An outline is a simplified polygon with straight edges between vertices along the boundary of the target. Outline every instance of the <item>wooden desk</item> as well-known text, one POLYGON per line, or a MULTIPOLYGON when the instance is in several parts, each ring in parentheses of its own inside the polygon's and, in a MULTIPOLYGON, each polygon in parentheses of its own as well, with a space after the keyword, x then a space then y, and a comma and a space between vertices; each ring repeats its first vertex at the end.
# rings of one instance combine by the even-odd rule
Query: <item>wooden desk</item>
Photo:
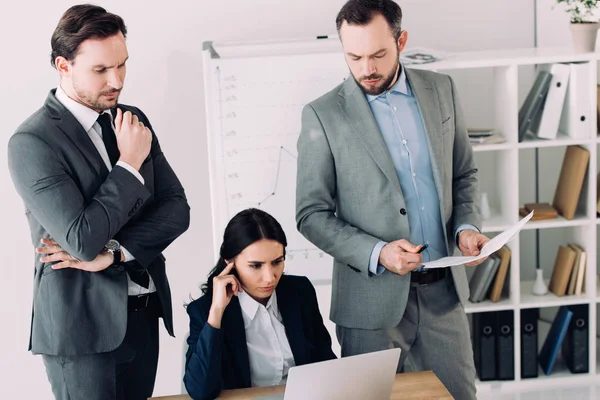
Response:
MULTIPOLYGON (((453 398, 442 383, 432 371, 427 371, 423 372, 414 372, 397 374, 394 383, 390 400, 405 400, 428 399, 449 400, 453 398)), ((276 386, 229 390, 223 391, 218 399, 229 400, 251 400, 257 397, 265 396, 284 392, 285 385, 276 386)), ((151 398, 154 400, 190 400, 189 395, 177 395, 173 396, 159 397, 151 398)))

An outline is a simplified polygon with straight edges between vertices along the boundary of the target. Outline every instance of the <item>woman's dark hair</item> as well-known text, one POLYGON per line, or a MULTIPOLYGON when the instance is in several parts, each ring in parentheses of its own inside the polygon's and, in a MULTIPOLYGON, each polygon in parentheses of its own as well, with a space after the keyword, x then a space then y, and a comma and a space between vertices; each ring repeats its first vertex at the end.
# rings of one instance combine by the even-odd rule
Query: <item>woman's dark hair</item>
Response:
MULTIPOLYGON (((242 252, 245 248, 254 243, 263 239, 272 240, 282 244, 284 248, 284 255, 287 242, 285 234, 281 226, 277 220, 269 214, 259 209, 251 208, 240 212, 231 219, 225 229, 218 262, 209 275, 206 283, 201 286, 201 289, 204 294, 212 292, 213 284, 213 278, 221 273, 226 266, 226 260, 231 260, 242 252)), ((232 273, 236 275, 235 268, 232 273)))
POLYGON ((121 32, 125 38, 127 34, 127 29, 123 20, 120 16, 108 12, 103 8, 98 6, 87 4, 73 6, 64 13, 59 21, 51 39, 51 65, 55 68, 55 61, 57 57, 61 56, 71 61, 76 57, 80 44, 87 39, 102 39, 110 37, 121 32))
POLYGON ((400 6, 392 0, 349 0, 344 5, 339 12, 336 19, 336 26, 339 35, 342 24, 345 20, 349 25, 356 25, 360 26, 369 24, 376 14, 381 14, 386 20, 392 32, 394 39, 397 41, 401 33, 402 12, 400 6))

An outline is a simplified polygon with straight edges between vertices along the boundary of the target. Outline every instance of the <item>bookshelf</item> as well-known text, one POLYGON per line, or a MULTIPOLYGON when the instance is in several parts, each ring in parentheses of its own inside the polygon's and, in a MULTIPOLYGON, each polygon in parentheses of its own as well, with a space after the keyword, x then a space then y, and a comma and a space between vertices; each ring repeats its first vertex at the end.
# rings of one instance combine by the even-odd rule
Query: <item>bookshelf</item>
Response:
MULTIPOLYGON (((575 53, 570 49, 533 48, 527 49, 488 51, 455 54, 440 62, 411 67, 432 70, 451 75, 457 84, 468 126, 493 128, 507 140, 503 143, 473 145, 474 155, 479 171, 481 189, 487 193, 492 211, 491 218, 483 221, 482 232, 492 237, 519 221, 519 207, 528 202, 534 202, 533 194, 537 183, 541 202, 552 202, 566 146, 579 145, 591 152, 588 169, 575 219, 568 220, 560 216, 555 219, 529 222, 519 236, 507 244, 512 253, 510 269, 505 283, 508 287, 508 296, 495 303, 488 300, 478 303, 469 303, 464 306, 469 316, 482 312, 512 310, 514 321, 514 380, 476 382, 481 394, 509 392, 513 389, 546 389, 554 385, 589 383, 596 382, 600 374, 600 349, 596 337, 600 298, 600 284, 597 278, 597 255, 600 237, 600 219, 596 215, 596 177, 598 173, 600 138, 597 134, 596 117, 596 93, 598 53, 575 53), (576 139, 562 133, 552 140, 529 138, 518 142, 518 115, 519 109, 535 79, 535 66, 571 62, 586 63, 584 78, 589 80, 589 94, 592 121, 587 137, 576 139), (589 308, 589 373, 572 374, 562 360, 558 361, 552 374, 546 376, 540 369, 537 378, 521 379, 521 309, 539 308, 542 313, 552 313, 562 305, 588 304, 589 308), (580 244, 587 253, 584 294, 559 297, 550 292, 544 296, 536 296, 531 293, 537 264, 543 269, 546 282, 550 279, 558 246, 572 242, 580 244), (534 153, 539 152, 540 170, 533 168, 534 153), (535 241, 538 236, 540 241, 539 260, 536 260, 535 241)), ((542 346, 547 330, 539 322, 538 346, 542 346)))

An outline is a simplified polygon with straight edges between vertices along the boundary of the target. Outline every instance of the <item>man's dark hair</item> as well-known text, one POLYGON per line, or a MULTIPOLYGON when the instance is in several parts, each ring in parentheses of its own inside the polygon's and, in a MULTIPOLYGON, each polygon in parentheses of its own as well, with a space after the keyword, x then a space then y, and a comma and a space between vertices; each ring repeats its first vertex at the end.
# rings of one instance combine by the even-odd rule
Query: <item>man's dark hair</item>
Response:
POLYGON ((73 6, 64 13, 59 21, 51 39, 51 65, 55 68, 55 61, 57 57, 61 56, 71 61, 76 57, 80 44, 87 39, 102 39, 110 37, 121 32, 126 38, 127 29, 123 20, 120 16, 108 12, 103 8, 98 6, 87 4, 73 6))
POLYGON ((344 5, 339 12, 336 19, 336 26, 339 35, 342 24, 345 20, 349 25, 366 25, 372 21, 376 14, 381 14, 386 20, 392 32, 394 39, 397 41, 401 33, 401 28, 402 12, 400 6, 392 0, 349 0, 344 5))

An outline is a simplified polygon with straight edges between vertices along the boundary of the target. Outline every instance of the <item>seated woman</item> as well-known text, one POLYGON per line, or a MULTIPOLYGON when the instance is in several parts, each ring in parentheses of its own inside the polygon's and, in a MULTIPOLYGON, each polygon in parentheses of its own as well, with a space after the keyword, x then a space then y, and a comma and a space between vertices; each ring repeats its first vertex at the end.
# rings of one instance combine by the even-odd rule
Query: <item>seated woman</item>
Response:
POLYGON ((321 317, 314 288, 306 277, 284 275, 286 237, 279 223, 270 215, 258 209, 247 209, 237 214, 227 225, 220 251, 220 259, 202 287, 204 295, 187 306, 190 323, 184 382, 189 395, 194 399, 215 399, 223 389, 230 389, 284 384, 290 367, 336 358, 331 349, 331 339, 321 317))

